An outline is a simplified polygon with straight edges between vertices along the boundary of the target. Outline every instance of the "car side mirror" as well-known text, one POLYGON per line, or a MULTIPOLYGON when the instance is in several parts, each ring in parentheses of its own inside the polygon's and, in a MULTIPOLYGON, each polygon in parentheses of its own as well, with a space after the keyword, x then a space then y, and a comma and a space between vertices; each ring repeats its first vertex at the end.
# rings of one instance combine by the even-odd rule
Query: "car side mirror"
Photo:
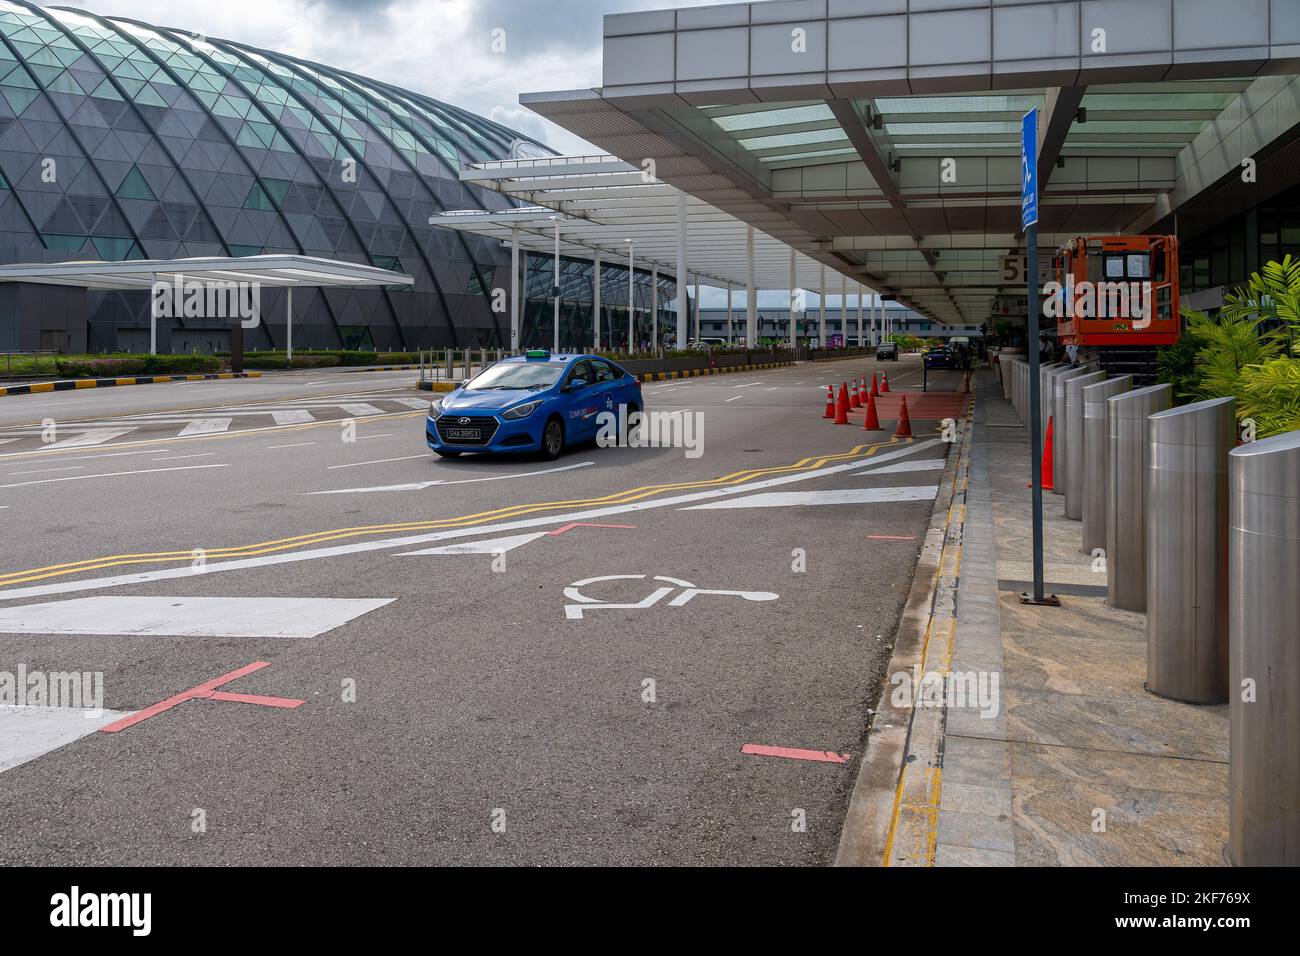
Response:
POLYGON ((469 384, 470 380, 466 378, 465 380, 461 380, 456 383, 456 388, 460 389, 465 387, 469 384))
POLYGON ((575 391, 586 387, 588 383, 585 379, 578 378, 570 381, 566 388, 569 391, 575 391))

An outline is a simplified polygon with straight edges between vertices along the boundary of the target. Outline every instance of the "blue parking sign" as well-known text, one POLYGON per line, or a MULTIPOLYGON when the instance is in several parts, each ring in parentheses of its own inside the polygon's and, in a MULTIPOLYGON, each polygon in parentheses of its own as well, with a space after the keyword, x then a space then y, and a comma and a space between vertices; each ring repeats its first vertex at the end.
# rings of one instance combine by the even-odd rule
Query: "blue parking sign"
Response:
POLYGON ((1037 108, 1033 108, 1022 119, 1022 159, 1021 170, 1022 192, 1022 208, 1021 225, 1022 231, 1038 222, 1037 149, 1037 108))

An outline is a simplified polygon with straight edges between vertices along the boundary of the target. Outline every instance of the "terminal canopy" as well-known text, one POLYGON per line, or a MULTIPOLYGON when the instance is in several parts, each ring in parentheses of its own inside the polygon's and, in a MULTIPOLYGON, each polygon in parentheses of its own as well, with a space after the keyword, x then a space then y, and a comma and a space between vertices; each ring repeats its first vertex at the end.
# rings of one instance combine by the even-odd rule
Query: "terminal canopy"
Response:
POLYGON ((245 257, 210 257, 164 260, 93 261, 0 265, 0 282, 23 282, 117 291, 149 290, 156 281, 180 277, 187 281, 256 283, 268 287, 308 287, 409 286, 414 284, 414 277, 373 266, 295 254, 273 254, 245 257))

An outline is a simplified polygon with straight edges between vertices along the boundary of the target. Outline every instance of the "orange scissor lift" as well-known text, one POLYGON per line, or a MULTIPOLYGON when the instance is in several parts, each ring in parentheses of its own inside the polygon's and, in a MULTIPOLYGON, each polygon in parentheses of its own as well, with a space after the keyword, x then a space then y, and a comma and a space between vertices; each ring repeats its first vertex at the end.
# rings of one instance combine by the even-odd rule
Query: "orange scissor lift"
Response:
POLYGON ((1096 351, 1102 368, 1115 374, 1133 374, 1138 382, 1154 382, 1156 348, 1178 343, 1183 325, 1180 313, 1178 243, 1175 235, 1080 236, 1064 244, 1053 257, 1053 271, 1065 298, 1080 301, 1073 293, 1086 282, 1099 291, 1088 314, 1073 315, 1063 306, 1057 329, 1060 342, 1096 351), (1111 294, 1119 283, 1128 288, 1150 283, 1149 303, 1144 306, 1151 314, 1135 314, 1129 308, 1130 300, 1111 294))

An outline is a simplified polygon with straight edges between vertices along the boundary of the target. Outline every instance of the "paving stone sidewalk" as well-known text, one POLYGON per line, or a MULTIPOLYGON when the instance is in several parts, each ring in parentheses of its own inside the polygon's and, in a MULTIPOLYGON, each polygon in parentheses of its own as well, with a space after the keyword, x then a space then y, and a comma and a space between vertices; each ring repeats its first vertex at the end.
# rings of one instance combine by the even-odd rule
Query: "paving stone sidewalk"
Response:
POLYGON ((1048 589, 1062 598, 1062 608, 1025 607, 1017 600, 1030 577, 1029 435, 1003 394, 994 371, 979 371, 952 672, 998 674, 1001 704, 994 717, 973 706, 948 708, 943 744, 941 791, 934 861, 936 865, 1221 865, 1228 824, 1228 706, 1201 707, 1164 700, 1145 691, 1145 615, 1110 609, 1105 602, 1105 577, 1080 550, 1081 523, 1063 518, 1062 497, 1045 493, 1044 551, 1048 589))

